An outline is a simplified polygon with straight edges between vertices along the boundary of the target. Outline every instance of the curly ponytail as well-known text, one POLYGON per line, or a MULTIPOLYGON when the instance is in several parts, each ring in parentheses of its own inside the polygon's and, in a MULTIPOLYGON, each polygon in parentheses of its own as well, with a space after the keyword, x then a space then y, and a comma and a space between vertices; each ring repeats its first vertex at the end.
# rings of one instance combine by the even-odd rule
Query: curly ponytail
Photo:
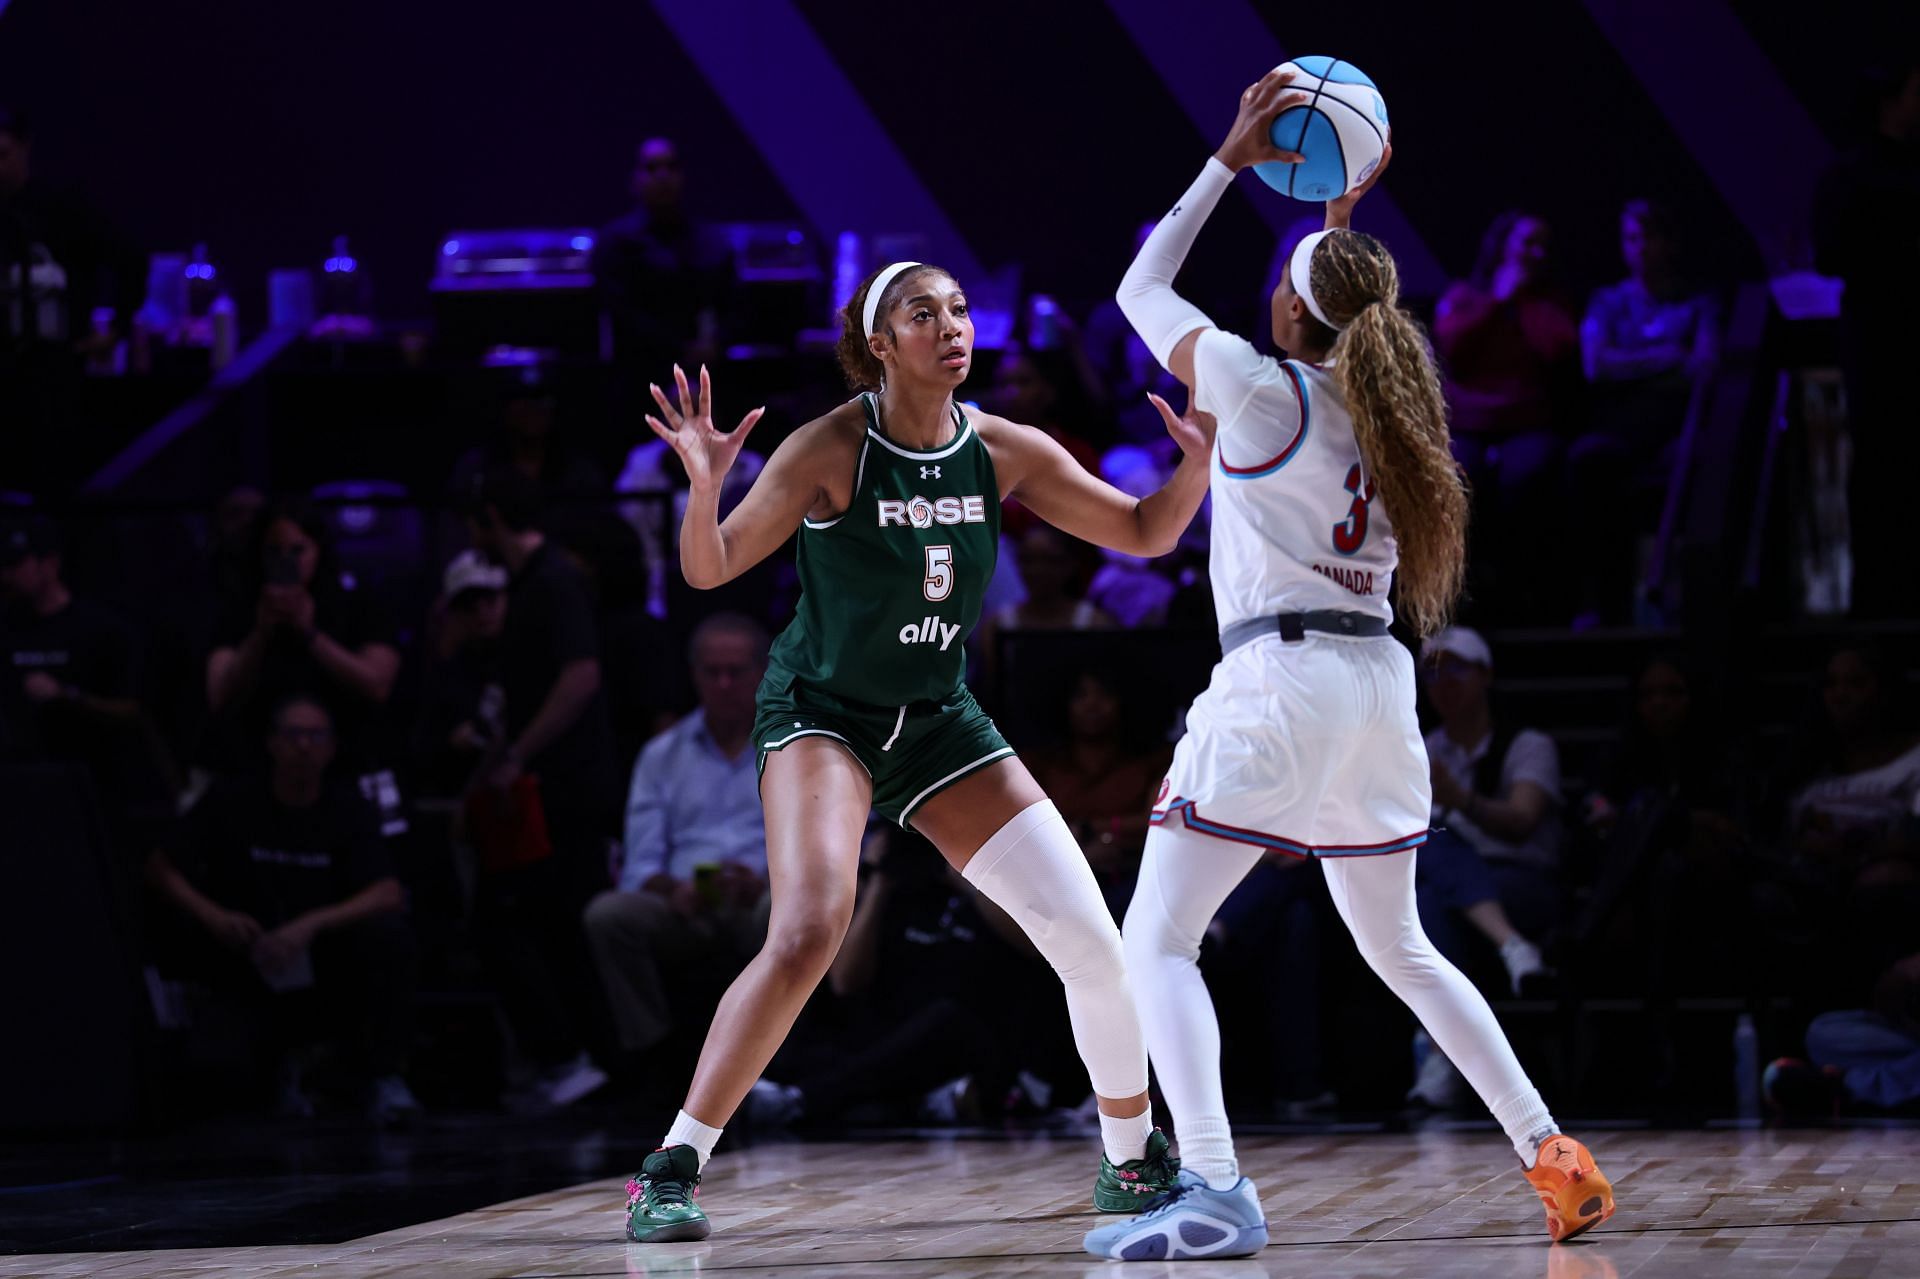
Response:
MULTIPOLYGON (((869 274, 852 295, 841 314, 841 334, 835 346, 835 354, 850 391, 879 390, 884 380, 884 365, 871 351, 867 336, 861 328, 867 294, 883 267, 869 274)), ((951 273, 936 265, 922 264, 897 275, 888 285, 876 310, 877 327, 906 293, 907 286, 931 273, 952 278, 951 273)))
POLYGON ((1309 265, 1314 294, 1340 331, 1330 353, 1368 474, 1385 505, 1398 544, 1397 605, 1400 616, 1423 638, 1446 626, 1464 583, 1468 498, 1465 482, 1450 452, 1445 402, 1430 342, 1420 325, 1398 305, 1398 270, 1387 249, 1371 236, 1340 229, 1324 238, 1309 265))

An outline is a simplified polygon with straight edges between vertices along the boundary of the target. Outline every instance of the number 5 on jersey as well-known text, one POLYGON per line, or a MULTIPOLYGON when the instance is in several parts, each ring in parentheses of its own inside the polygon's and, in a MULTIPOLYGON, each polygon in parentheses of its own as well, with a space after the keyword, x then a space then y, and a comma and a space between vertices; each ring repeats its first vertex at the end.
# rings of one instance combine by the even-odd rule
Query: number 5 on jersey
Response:
POLYGON ((925 548, 926 560, 926 574, 923 585, 924 597, 929 601, 937 602, 946 600, 952 592, 954 581, 951 545, 930 545, 925 548))

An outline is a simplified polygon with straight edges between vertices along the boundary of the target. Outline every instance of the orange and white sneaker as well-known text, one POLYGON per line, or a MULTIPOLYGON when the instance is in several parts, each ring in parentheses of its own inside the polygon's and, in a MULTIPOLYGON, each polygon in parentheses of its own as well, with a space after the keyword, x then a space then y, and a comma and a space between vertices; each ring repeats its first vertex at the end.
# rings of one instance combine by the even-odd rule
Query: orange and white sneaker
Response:
POLYGON ((1557 1133, 1540 1142, 1534 1166, 1524 1174, 1544 1205, 1550 1238, 1556 1242, 1572 1238, 1612 1216, 1615 1206, 1611 1183, 1599 1170, 1588 1149, 1581 1142, 1557 1133))

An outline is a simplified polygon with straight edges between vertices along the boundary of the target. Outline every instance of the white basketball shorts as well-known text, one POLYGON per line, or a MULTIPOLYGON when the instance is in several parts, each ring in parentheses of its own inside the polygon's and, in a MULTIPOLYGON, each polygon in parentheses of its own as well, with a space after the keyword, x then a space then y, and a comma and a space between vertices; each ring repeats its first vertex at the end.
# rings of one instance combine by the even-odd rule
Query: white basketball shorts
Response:
POLYGON ((1199 833, 1304 857, 1386 854, 1415 848, 1427 839, 1431 801, 1429 762, 1416 717, 1414 659, 1392 638, 1351 638, 1310 632, 1297 643, 1266 635, 1228 653, 1216 667, 1209 687, 1193 702, 1168 775, 1160 787, 1151 819, 1155 825, 1178 819, 1199 833))

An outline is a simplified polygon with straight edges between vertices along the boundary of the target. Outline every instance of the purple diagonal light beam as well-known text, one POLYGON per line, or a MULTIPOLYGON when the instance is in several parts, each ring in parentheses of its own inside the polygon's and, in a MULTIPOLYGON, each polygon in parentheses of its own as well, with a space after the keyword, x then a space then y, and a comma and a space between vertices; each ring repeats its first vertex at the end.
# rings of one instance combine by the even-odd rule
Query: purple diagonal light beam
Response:
POLYGON ((979 263, 954 225, 869 110, 814 31, 788 0, 654 0, 655 8, 759 150, 815 230, 826 240, 839 232, 919 232, 927 237, 934 257, 965 279, 982 279, 979 263))
MULTIPOLYGON (((1248 0, 1185 0, 1177 5, 1158 0, 1107 0, 1108 6, 1193 123, 1211 143, 1232 121, 1232 109, 1238 91, 1255 70, 1279 66, 1288 56, 1248 0), (1234 66, 1251 70, 1240 81, 1222 73, 1220 50, 1233 50, 1234 66)), ((1416 229, 1383 188, 1376 190, 1361 204, 1362 217, 1392 248, 1407 292, 1438 294, 1449 278, 1416 229)), ((1277 196, 1252 201, 1263 220, 1280 235, 1304 212, 1298 205, 1277 196)), ((1267 193, 1248 189, 1256 197, 1267 193)))
POLYGON ((1721 0, 1692 0, 1680 5, 1666 0, 1585 0, 1585 7, 1735 215, 1741 219, 1769 264, 1777 263, 1786 252, 1794 228, 1804 223, 1816 180, 1832 154, 1828 143, 1737 17, 1721 0))

